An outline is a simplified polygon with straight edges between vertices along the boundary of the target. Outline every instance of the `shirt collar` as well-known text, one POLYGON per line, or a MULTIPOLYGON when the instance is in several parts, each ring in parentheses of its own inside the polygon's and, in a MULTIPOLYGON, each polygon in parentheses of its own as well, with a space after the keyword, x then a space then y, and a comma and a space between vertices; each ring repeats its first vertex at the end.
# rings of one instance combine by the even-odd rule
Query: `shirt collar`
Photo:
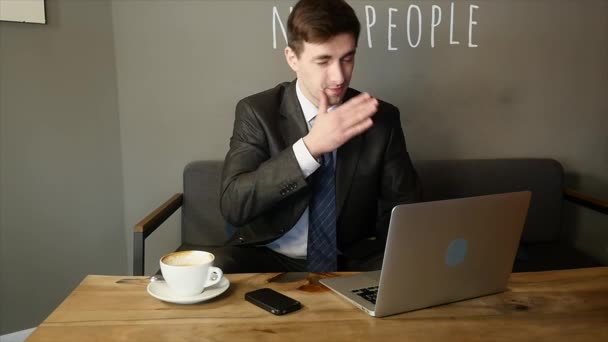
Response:
MULTIPOLYGON (((315 118, 318 112, 318 108, 305 96, 301 90, 299 80, 296 80, 296 94, 304 115, 306 122, 309 123, 315 118)), ((332 111, 338 106, 335 105, 328 108, 328 112, 332 111)))

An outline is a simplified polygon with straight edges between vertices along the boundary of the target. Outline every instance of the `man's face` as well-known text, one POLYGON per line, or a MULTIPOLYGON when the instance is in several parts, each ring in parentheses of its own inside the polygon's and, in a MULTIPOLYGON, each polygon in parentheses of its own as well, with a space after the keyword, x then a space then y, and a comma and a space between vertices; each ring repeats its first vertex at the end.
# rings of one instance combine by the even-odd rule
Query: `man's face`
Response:
POLYGON ((304 42, 299 58, 291 48, 287 47, 285 51, 287 62, 296 74, 299 81, 301 89, 304 94, 315 106, 319 107, 319 101, 320 91, 323 90, 327 96, 329 106, 339 104, 342 100, 349 85, 354 67, 354 60, 356 49, 355 39, 352 34, 344 33, 333 37, 324 43, 317 44, 304 42))

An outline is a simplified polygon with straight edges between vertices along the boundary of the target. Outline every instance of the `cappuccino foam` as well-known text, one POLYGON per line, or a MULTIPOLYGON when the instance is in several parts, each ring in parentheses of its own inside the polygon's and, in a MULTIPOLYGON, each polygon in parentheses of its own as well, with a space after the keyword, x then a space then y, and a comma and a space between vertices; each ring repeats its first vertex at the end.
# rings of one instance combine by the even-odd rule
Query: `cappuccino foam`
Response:
POLYGON ((205 252, 197 251, 185 251, 181 252, 177 252, 169 254, 162 258, 161 261, 167 265, 174 266, 195 266, 203 264, 207 264, 214 260, 213 255, 205 252))

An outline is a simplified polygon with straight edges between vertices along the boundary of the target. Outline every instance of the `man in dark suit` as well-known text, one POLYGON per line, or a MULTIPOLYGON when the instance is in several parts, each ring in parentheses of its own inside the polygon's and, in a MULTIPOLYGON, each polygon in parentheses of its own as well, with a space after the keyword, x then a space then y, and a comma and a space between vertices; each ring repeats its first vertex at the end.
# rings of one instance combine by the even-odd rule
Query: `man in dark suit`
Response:
POLYGON ((223 169, 221 189, 221 213, 235 230, 219 262, 226 272, 315 271, 357 270, 380 269, 391 210, 397 204, 417 201, 419 192, 418 179, 407 152, 398 108, 348 87, 353 71, 360 24, 352 8, 342 0, 300 0, 288 18, 288 46, 285 50, 286 61, 297 75, 296 80, 245 98, 237 104, 233 133, 223 169))

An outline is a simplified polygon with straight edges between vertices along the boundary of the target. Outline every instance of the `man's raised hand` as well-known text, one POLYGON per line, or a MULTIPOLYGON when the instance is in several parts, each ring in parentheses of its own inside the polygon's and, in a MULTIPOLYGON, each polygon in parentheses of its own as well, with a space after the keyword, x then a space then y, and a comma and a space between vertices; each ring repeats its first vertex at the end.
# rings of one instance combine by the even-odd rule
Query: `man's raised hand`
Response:
POLYGON ((318 158, 325 153, 335 150, 354 137, 368 130, 373 124, 371 117, 377 112, 378 104, 378 100, 366 93, 362 93, 351 99, 338 107, 330 113, 327 112, 328 104, 328 100, 325 92, 321 90, 319 98, 319 111, 315 119, 313 127, 303 139, 306 146, 313 157, 318 158))

